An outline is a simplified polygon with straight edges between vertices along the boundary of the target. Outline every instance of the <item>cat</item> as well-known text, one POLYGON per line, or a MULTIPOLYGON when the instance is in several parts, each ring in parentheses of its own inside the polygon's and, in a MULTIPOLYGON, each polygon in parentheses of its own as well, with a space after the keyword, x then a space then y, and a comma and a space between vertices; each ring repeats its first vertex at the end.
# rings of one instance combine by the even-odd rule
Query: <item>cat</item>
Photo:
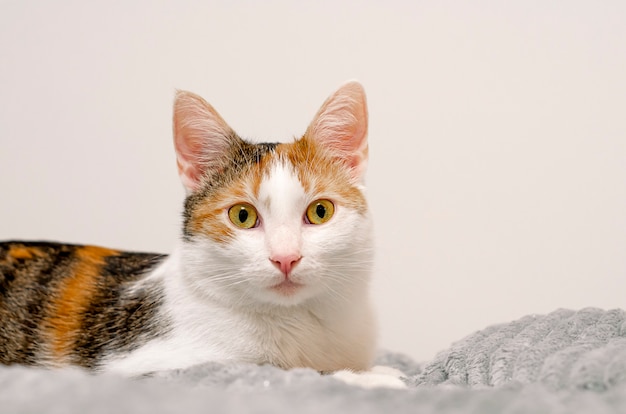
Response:
POLYGON ((174 103, 173 134, 179 175, 186 191, 181 238, 170 255, 125 252, 100 247, 41 242, 12 241, 0 243, 0 363, 56 367, 75 365, 97 372, 109 372, 137 376, 170 369, 180 369, 208 361, 236 361, 275 365, 281 368, 308 367, 324 373, 341 372, 343 377, 370 370, 376 348, 377 329, 369 292, 373 253, 372 221, 364 193, 364 175, 368 158, 368 113, 364 88, 354 80, 340 87, 322 105, 302 137, 291 143, 251 143, 239 137, 208 102, 191 92, 177 91, 174 103))

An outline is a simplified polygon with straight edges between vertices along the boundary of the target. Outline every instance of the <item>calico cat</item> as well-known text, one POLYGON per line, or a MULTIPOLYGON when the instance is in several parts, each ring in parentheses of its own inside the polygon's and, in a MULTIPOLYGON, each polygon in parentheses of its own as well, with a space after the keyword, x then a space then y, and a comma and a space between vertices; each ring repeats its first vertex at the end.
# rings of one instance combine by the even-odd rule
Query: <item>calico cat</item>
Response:
POLYGON ((368 116, 364 90, 358 82, 348 82, 326 100, 302 137, 294 142, 253 144, 240 138, 205 100, 189 92, 178 91, 174 103, 173 132, 179 175, 187 192, 181 238, 171 255, 132 253, 91 246, 16 241, 0 243, 0 363, 57 367, 76 365, 98 372, 114 372, 132 376, 168 369, 183 368, 206 361, 236 361, 272 364, 281 368, 309 367, 322 372, 368 370, 373 362, 377 332, 368 292, 373 252, 372 225, 364 191, 363 177, 368 156, 367 134, 368 116))

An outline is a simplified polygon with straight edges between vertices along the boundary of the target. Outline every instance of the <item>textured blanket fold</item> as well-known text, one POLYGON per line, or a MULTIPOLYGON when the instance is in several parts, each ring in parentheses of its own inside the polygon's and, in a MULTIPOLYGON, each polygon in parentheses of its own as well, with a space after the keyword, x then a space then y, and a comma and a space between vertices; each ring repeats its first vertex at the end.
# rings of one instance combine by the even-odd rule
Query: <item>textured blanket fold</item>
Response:
POLYGON ((623 310, 604 311, 599 309, 589 308, 576 312, 568 310, 558 310, 547 315, 528 316, 507 324, 495 325, 475 333, 454 344, 447 350, 442 352, 424 368, 424 372, 411 378, 411 384, 416 386, 445 384, 464 385, 473 387, 539 383, 551 389, 576 388, 601 391, 626 381, 626 316, 623 310))
POLYGON ((578 311, 558 310, 549 314, 527 316, 513 322, 491 326, 466 337, 439 354, 428 364, 419 364, 403 354, 382 353, 376 363, 398 368, 407 374, 407 390, 381 389, 368 390, 345 384, 330 376, 322 376, 309 368, 285 371, 269 366, 209 363, 183 370, 156 373, 153 377, 133 380, 106 375, 94 376, 79 370, 49 371, 23 367, 0 367, 0 413, 96 413, 121 412, 154 413, 158 412, 209 413, 230 412, 293 413, 393 412, 450 413, 599 413, 626 412, 626 313, 620 309, 607 311, 589 308, 578 311))

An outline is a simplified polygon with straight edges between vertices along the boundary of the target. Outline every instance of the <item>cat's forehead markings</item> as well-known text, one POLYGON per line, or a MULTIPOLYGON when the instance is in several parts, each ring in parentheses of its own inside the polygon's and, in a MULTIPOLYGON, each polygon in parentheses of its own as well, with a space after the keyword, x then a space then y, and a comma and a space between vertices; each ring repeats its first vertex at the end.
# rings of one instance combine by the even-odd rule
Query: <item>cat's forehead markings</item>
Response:
POLYGON ((257 162, 252 165, 249 171, 249 179, 252 196, 259 201, 259 193, 262 181, 269 175, 273 164, 278 158, 276 154, 273 149, 262 156, 257 162))
POLYGON ((276 157, 280 158, 291 165, 300 182, 306 193, 310 193, 316 190, 315 188, 316 177, 320 173, 312 173, 312 166, 322 164, 323 160, 319 155, 317 146, 305 138, 301 138, 292 143, 286 144, 280 144, 276 149, 276 157))
POLYGON ((301 203, 306 196, 305 190, 296 173, 293 166, 287 161, 276 158, 263 178, 260 184, 259 191, 259 201, 272 210, 272 215, 279 217, 289 214, 294 207, 301 203))

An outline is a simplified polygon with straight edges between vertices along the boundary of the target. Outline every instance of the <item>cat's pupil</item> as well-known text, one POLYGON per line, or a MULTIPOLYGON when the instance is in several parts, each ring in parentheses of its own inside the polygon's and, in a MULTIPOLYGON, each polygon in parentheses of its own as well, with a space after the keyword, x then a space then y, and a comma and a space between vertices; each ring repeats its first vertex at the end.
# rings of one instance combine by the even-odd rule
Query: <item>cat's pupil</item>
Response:
POLYGON ((323 219, 325 217, 326 213, 326 209, 323 205, 319 204, 316 207, 316 214, 317 214, 319 218, 323 219))
POLYGON ((245 209, 241 209, 238 214, 239 221, 242 223, 245 223, 248 218, 249 214, 248 213, 245 209))

